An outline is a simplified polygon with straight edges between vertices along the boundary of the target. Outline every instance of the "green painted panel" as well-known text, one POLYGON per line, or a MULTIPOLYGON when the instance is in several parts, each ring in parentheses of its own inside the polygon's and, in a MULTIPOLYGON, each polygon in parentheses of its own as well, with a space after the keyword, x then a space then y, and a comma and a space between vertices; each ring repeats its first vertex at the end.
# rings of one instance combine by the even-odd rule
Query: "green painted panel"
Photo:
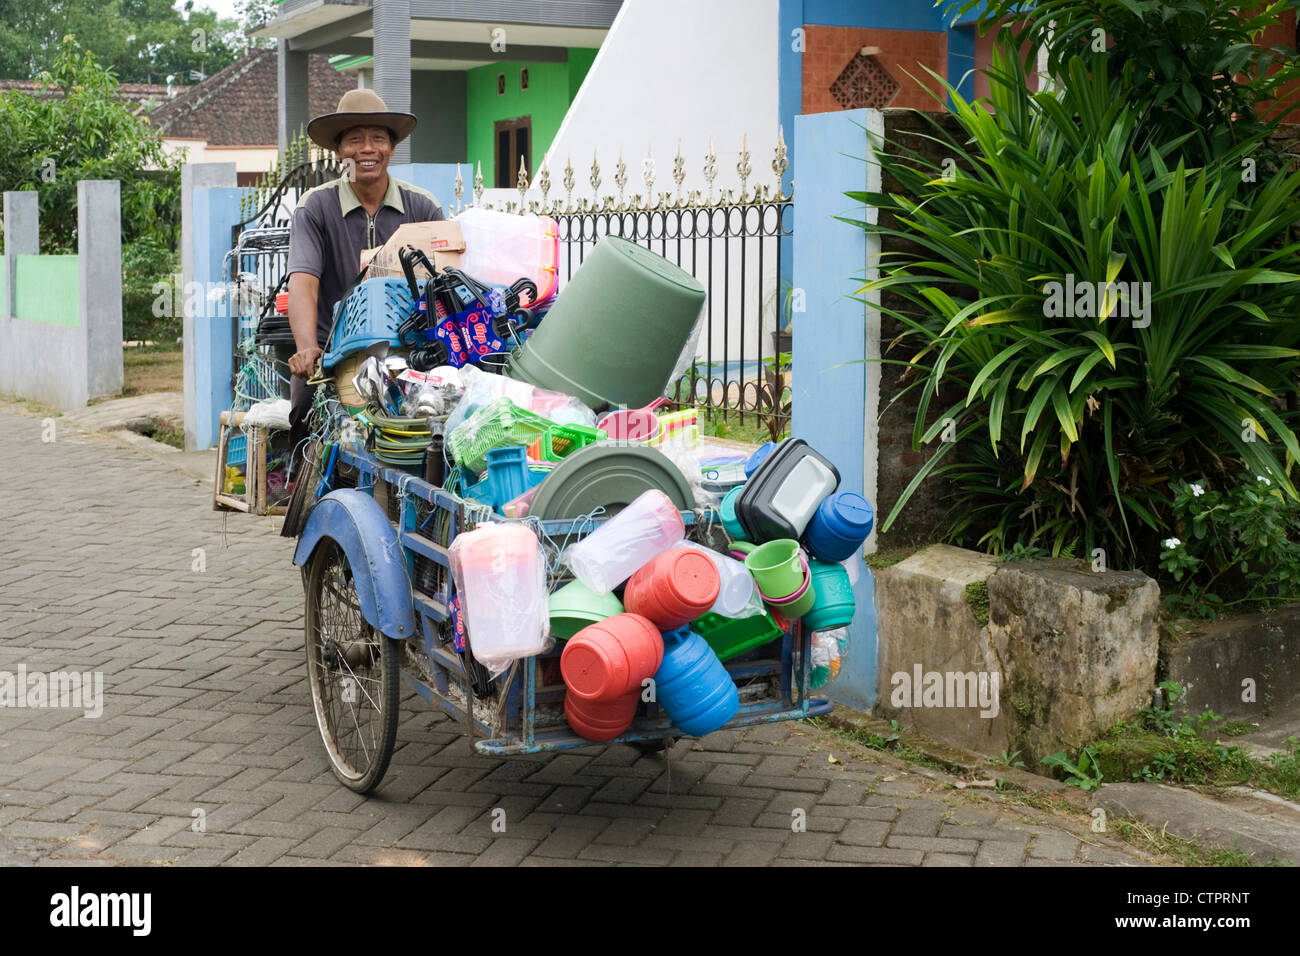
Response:
POLYGON ((16 280, 16 317, 24 319, 69 327, 78 327, 78 257, 74 255, 19 255, 17 259, 16 280))
POLYGON ((568 48, 569 88, 570 103, 575 98, 582 83, 590 69, 598 52, 597 48, 568 48))
POLYGON ((494 124, 498 121, 531 116, 532 140, 527 165, 531 178, 558 130, 571 102, 569 63, 528 63, 512 62, 483 66, 466 71, 468 160, 475 169, 481 161, 484 185, 490 187, 495 185, 496 163, 494 124), (529 70, 529 90, 520 90, 520 72, 523 67, 529 70), (505 94, 497 95, 497 76, 505 73, 505 94))

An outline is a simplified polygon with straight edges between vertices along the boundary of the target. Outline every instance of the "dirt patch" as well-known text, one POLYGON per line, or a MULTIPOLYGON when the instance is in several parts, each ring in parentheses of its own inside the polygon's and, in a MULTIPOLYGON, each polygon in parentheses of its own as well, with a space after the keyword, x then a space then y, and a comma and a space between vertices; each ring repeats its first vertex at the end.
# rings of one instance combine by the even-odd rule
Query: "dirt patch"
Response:
POLYGON ((123 354, 124 370, 124 386, 121 394, 126 397, 157 392, 183 392, 183 348, 172 348, 138 347, 125 349, 123 354))

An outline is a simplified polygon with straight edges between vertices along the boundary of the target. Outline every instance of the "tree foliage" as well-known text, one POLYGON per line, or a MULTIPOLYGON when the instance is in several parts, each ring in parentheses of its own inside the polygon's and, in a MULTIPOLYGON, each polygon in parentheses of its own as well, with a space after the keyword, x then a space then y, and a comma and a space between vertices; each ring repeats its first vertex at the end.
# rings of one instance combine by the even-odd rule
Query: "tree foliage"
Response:
POLYGON ((40 81, 56 85, 62 96, 42 97, 13 91, 0 98, 0 127, 7 131, 0 139, 0 189, 38 192, 41 252, 51 254, 77 252, 77 181, 93 179, 115 179, 121 182, 121 217, 124 269, 124 310, 129 338, 135 338, 133 324, 148 318, 147 307, 142 316, 139 300, 156 278, 173 273, 180 225, 180 165, 163 153, 161 135, 117 97, 117 80, 71 37, 64 37, 51 70, 39 75, 40 81))
POLYGON ((182 11, 174 8, 172 0, 8 0, 0 5, 0 78, 29 79, 52 67, 64 36, 72 34, 124 83, 166 83, 169 75, 178 86, 196 82, 198 75, 209 76, 235 61, 248 48, 256 44, 246 35, 275 10, 271 0, 246 0, 241 6, 241 21, 227 20, 189 0, 182 11))

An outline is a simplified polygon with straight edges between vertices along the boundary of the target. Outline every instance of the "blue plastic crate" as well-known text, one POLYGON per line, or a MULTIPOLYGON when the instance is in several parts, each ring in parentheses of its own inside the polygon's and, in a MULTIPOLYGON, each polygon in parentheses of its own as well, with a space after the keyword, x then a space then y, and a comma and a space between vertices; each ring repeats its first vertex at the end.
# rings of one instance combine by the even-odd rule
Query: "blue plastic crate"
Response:
POLYGON ((228 440, 227 446, 226 465, 237 466, 245 464, 247 459, 247 440, 246 435, 242 434, 231 434, 228 440))
POLYGON ((335 319, 322 367, 329 369, 348 354, 384 342, 394 348, 401 344, 397 336, 397 329, 413 310, 415 304, 406 280, 398 278, 380 277, 363 281, 335 307, 335 319))

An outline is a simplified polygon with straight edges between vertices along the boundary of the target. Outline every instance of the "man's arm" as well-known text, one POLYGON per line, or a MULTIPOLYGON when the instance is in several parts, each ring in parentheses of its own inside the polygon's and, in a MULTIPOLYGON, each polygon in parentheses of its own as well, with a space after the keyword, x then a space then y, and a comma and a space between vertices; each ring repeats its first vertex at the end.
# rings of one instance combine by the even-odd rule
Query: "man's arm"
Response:
POLYGON ((317 340, 317 309, 320 281, 324 266, 325 234, 305 197, 296 208, 291 224, 289 253, 287 268, 290 273, 288 287, 289 298, 288 313, 296 350, 289 362, 291 373, 304 379, 310 377, 322 352, 317 340))
POLYGON ((318 277, 305 272, 294 272, 289 276, 288 291, 288 307, 289 321, 297 351, 289 359, 290 372, 305 379, 311 376, 317 360, 323 353, 317 341, 317 307, 320 281, 318 277))

